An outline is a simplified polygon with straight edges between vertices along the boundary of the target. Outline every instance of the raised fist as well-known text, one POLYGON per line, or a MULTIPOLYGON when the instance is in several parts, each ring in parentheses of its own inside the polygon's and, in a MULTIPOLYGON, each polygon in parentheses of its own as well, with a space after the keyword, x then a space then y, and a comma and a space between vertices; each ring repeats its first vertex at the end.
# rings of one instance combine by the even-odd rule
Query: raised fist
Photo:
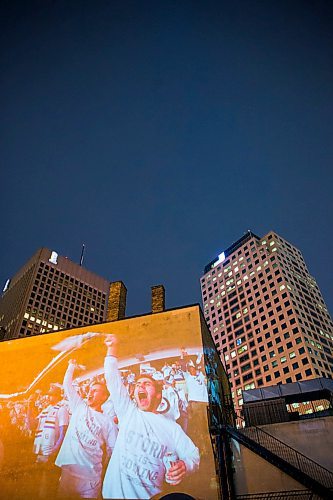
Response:
POLYGON ((112 334, 107 334, 105 337, 105 343, 108 348, 111 347, 115 347, 115 346, 117 343, 117 339, 116 335, 112 334))

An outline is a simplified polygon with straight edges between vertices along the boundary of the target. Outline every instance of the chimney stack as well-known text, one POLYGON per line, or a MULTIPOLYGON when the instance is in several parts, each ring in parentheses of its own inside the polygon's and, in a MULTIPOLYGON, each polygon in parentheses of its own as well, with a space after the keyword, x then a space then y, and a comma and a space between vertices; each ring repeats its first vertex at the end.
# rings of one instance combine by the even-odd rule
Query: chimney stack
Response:
POLYGON ((107 314, 107 321, 114 321, 126 318, 125 317, 126 303, 127 289, 122 281, 111 282, 110 284, 108 305, 107 314))
POLYGON ((151 295, 152 313, 156 313, 163 312, 165 309, 165 290, 163 285, 157 285, 151 287, 151 295))

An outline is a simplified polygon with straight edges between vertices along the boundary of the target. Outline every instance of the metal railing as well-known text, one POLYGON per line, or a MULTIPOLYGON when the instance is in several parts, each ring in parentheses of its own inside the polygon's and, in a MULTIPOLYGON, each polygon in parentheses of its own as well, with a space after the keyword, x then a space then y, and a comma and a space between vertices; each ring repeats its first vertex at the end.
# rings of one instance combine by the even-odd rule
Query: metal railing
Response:
POLYGON ((333 473, 285 443, 258 427, 249 427, 241 429, 237 431, 254 441, 275 455, 282 459, 327 488, 333 488, 333 473))
POLYGON ((271 492, 259 493, 239 495, 235 495, 237 500, 298 500, 318 500, 320 497, 311 491, 309 490, 288 490, 290 491, 271 492))

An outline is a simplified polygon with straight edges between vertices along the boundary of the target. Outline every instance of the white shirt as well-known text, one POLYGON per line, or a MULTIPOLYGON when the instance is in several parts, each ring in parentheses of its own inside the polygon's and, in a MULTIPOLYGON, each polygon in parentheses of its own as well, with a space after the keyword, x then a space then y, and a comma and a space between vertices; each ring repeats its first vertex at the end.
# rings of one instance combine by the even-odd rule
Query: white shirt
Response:
POLYGON ((179 458, 185 462, 186 467, 189 472, 199 467, 199 451, 190 439, 183 431, 180 426, 170 419, 166 418, 162 415, 140 410, 130 398, 122 382, 117 366, 117 359, 109 355, 105 360, 105 374, 107 385, 113 399, 115 410, 119 419, 119 434, 106 473, 103 485, 103 498, 112 499, 148 499, 160 492, 165 478, 165 468, 163 462, 163 458, 166 453, 171 451, 176 453, 179 458))
POLYGON ((38 426, 36 432, 34 443, 34 453, 46 456, 51 455, 51 449, 56 443, 59 437, 59 427, 68 425, 69 421, 69 415, 67 409, 59 404, 54 405, 50 405, 41 412, 38 416, 38 426))
POLYGON ((180 417, 179 404, 179 398, 177 394, 173 388, 171 386, 163 388, 162 395, 162 397, 166 399, 169 403, 170 407, 167 412, 163 414, 165 417, 173 419, 175 421, 180 417))
POLYGON ((64 389, 68 398, 72 414, 68 429, 55 463, 57 466, 70 465, 78 465, 87 469, 88 475, 95 475, 99 477, 102 471, 103 446, 106 445, 108 455, 110 455, 115 443, 117 431, 113 421, 109 416, 104 414, 89 407, 85 401, 83 401, 71 384, 72 375, 74 370, 74 365, 69 365, 64 381, 64 389))
POLYGON ((184 372, 185 379, 188 391, 188 401, 192 401, 203 402, 208 403, 208 394, 206 385, 206 381, 204 375, 200 372, 194 376, 187 372, 184 372))
POLYGON ((172 367, 168 365, 164 365, 161 370, 163 373, 164 378, 167 378, 171 372, 172 371, 172 367))

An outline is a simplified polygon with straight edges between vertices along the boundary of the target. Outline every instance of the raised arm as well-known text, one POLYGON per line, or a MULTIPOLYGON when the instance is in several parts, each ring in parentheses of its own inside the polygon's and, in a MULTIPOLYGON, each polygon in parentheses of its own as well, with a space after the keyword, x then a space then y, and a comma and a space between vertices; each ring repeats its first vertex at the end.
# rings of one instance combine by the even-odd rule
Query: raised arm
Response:
POLYGON ((133 404, 127 390, 122 381, 120 373, 118 368, 117 353, 118 342, 116 336, 111 334, 106 336, 105 343, 107 347, 107 352, 104 365, 106 382, 115 411, 121 426, 121 421, 129 407, 133 404))
POLYGON ((198 352, 197 354, 196 365, 200 365, 202 360, 203 354, 202 352, 198 352))
POLYGON ((69 363, 67 370, 66 370, 63 382, 63 386, 66 397, 67 396, 71 410, 73 410, 77 404, 81 402, 82 400, 73 386, 73 375, 76 367, 76 363, 75 360, 70 360, 69 363))

